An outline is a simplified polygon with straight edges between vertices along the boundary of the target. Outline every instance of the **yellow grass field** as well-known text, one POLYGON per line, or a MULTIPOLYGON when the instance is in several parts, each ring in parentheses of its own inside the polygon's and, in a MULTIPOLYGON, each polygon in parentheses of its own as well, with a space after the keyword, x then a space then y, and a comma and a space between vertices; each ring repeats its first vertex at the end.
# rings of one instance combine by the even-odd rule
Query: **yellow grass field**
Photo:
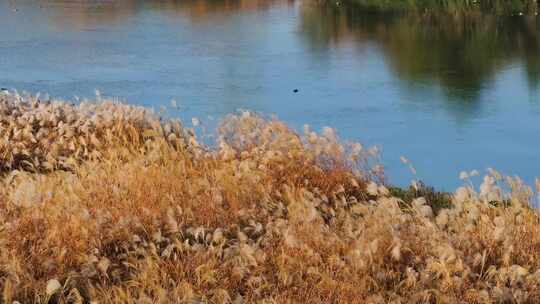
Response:
POLYGON ((243 111, 223 119, 215 146, 198 143, 195 132, 177 121, 164 120, 146 109, 110 101, 86 102, 78 105, 11 94, 0 94, 0 287, 2 303, 540 303, 540 214, 530 206, 536 192, 515 178, 505 178, 492 170, 478 190, 466 183, 450 197, 450 207, 436 208, 431 198, 418 196, 410 200, 393 197, 377 164, 376 150, 340 141, 330 128, 316 134, 307 128, 300 135, 281 122, 243 111))

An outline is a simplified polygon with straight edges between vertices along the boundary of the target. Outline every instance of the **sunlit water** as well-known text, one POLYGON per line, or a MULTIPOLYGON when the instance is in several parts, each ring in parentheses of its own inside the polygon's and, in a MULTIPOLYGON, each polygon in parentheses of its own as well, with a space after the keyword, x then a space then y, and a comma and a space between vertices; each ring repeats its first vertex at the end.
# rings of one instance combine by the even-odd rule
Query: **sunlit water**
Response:
POLYGON ((461 170, 496 168, 507 174, 518 174, 530 183, 540 172, 540 27, 537 18, 521 16, 504 18, 482 17, 475 19, 439 18, 369 13, 355 9, 322 7, 305 2, 256 0, 234 1, 7 1, 0 1, 0 86, 34 93, 45 92, 52 96, 67 99, 94 97, 96 88, 107 96, 114 96, 130 102, 160 109, 174 99, 180 105, 180 110, 168 109, 168 114, 186 119, 197 116, 211 128, 220 117, 241 108, 276 115, 300 130, 304 123, 317 128, 331 126, 337 129, 342 138, 380 146, 389 181, 403 186, 414 178, 398 158, 403 155, 413 162, 419 178, 432 185, 448 189, 460 184, 458 175, 461 170))

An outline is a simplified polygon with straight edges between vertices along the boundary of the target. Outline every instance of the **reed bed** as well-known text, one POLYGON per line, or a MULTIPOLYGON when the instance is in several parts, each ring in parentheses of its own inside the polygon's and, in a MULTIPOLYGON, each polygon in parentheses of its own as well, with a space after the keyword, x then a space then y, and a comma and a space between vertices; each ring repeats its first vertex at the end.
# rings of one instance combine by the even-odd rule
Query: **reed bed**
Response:
POLYGON ((0 287, 2 303, 537 303, 540 298, 540 224, 538 212, 529 207, 535 193, 516 178, 505 178, 491 170, 478 189, 467 183, 448 198, 449 206, 433 209, 434 198, 429 195, 398 198, 384 184, 376 150, 342 142, 330 128, 316 134, 307 127, 300 135, 281 122, 242 111, 223 119, 215 147, 198 143, 194 132, 177 122, 162 119, 147 110, 111 101, 90 102, 77 105, 5 94, 0 96, 0 154, 3 165, 0 181, 0 287))

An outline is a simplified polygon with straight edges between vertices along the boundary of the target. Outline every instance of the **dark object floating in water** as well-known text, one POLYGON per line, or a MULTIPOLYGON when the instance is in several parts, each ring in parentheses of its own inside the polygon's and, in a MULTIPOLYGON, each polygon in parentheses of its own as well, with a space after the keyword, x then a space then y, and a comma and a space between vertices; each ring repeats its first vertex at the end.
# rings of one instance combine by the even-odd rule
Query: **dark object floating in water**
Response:
POLYGON ((298 89, 294 89, 293 91, 294 93, 298 93, 300 91, 298 89))

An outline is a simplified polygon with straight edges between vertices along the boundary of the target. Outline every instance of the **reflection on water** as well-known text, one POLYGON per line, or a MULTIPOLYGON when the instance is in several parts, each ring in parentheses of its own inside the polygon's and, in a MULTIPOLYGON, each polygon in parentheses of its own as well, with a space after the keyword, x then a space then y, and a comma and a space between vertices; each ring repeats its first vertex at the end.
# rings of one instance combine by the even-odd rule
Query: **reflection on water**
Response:
MULTIPOLYGON (((477 14, 465 15, 447 14, 434 12, 429 14, 367 11, 360 8, 317 4, 306 1, 300 7, 300 28, 307 41, 315 48, 329 48, 345 42, 353 42, 359 45, 374 43, 381 48, 395 72, 402 80, 413 83, 424 82, 435 82, 443 88, 449 97, 472 101, 478 96, 480 90, 500 71, 518 61, 523 62, 529 83, 535 90, 540 80, 540 19, 535 16, 500 16, 477 14)), ((143 10, 156 10, 173 17, 189 16, 192 21, 208 22, 214 18, 213 14, 249 10, 264 10, 280 4, 293 5, 295 1, 245 0, 177 0, 159 1, 113 0, 93 1, 83 0, 71 1, 47 0, 41 2, 41 9, 49 12, 49 22, 66 30, 83 30, 105 25, 113 26, 143 10)))
MULTIPOLYGON (((300 5, 300 24, 301 32, 312 47, 322 49, 336 47, 343 43, 353 42, 361 46, 376 42, 394 71, 404 81, 414 85, 420 83, 433 83, 441 86, 449 100, 473 102, 496 74, 518 62, 524 65, 527 79, 532 90, 537 89, 540 79, 540 19, 535 16, 507 16, 501 17, 476 13, 467 15, 436 13, 379 12, 360 8, 318 4, 307 1, 300 5)), ((187 16, 194 22, 213 22, 215 13, 221 14, 249 10, 265 10, 278 5, 293 5, 296 1, 244 0, 179 0, 155 1, 119 0, 89 1, 85 0, 71 1, 46 0, 39 6, 49 14, 48 22, 65 30, 87 30, 102 26, 113 26, 143 11, 151 10, 161 12, 166 16, 179 18, 187 16)))
POLYGON ((399 162, 399 156, 404 155, 413 160, 422 179, 439 186, 452 187, 458 183, 456 177, 461 169, 483 169, 490 166, 521 175, 530 181, 537 172, 529 164, 540 163, 540 126, 536 123, 540 117, 540 24, 538 18, 525 16, 496 17, 475 12, 463 14, 384 12, 356 8, 321 5, 318 1, 270 0, 78 0, 0 1, 0 86, 35 92, 47 92, 63 98, 92 97, 95 89, 140 104, 157 108, 175 98, 182 107, 170 113, 185 119, 219 117, 242 107, 277 115, 299 129, 304 122, 319 128, 326 125, 336 127, 344 137, 382 146, 384 159, 391 181, 405 185, 411 177, 399 162))
POLYGON ((73 1, 67 0, 45 0, 41 2, 40 7, 43 13, 48 15, 48 23, 61 30, 80 30, 89 30, 102 25, 112 26, 120 24, 137 12, 137 2, 130 0, 89 1, 85 0, 77 0, 73 1))
POLYGON ((434 12, 429 14, 409 13, 380 13, 359 9, 338 7, 327 5, 304 5, 302 13, 301 26, 309 41, 316 48, 329 48, 345 42, 352 42, 362 45, 375 42, 384 53, 394 71, 402 80, 410 83, 427 82, 435 82, 444 89, 449 98, 473 101, 477 98, 481 90, 499 72, 518 62, 523 63, 529 83, 533 89, 537 88, 540 78, 540 19, 534 16, 504 17, 477 14, 471 15, 452 15, 434 12))
MULTIPOLYGON (((293 4, 295 0, 180 0, 161 0, 157 1, 135 0, 104 0, 100 1, 78 0, 73 1, 67 0, 44 0, 40 2, 40 8, 49 15, 48 22, 65 30, 83 30, 104 25, 112 26, 116 25, 141 12, 150 10, 160 12, 167 16, 176 17, 181 17, 188 16, 195 22, 199 21, 203 22, 212 20, 212 15, 217 12, 221 14, 239 11, 260 10, 268 9, 279 4, 293 4)), ((22 5, 19 3, 13 7, 22 5)))
POLYGON ((233 13, 237 11, 266 10, 277 5, 293 4, 295 0, 222 0, 215 0, 211 1, 199 0, 194 0, 180 1, 171 1, 145 2, 145 6, 154 9, 159 9, 167 13, 175 13, 188 14, 195 21, 200 20, 202 21, 210 19, 214 13, 233 13))
POLYGON ((538 13, 540 7, 537 1, 519 0, 511 0, 464 1, 431 0, 427 1, 417 0, 400 1, 394 0, 387 1, 381 0, 354 0, 354 5, 360 7, 364 10, 379 11, 398 11, 421 12, 423 13, 436 11, 451 14, 474 14, 483 13, 499 15, 522 15, 524 14, 533 15, 538 13))

